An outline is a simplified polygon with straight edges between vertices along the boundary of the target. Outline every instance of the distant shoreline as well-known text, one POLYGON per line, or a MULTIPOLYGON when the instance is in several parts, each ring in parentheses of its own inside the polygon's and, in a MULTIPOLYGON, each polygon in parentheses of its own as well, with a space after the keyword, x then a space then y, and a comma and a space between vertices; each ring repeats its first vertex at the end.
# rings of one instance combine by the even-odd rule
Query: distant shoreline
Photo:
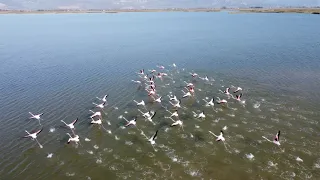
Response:
POLYGON ((320 8, 249 8, 247 9, 239 9, 238 13, 297 13, 314 14, 320 14, 320 8))
POLYGON ((320 14, 320 8, 202 8, 186 9, 182 9, 177 8, 173 9, 125 9, 103 10, 0 10, 0 14, 65 14, 98 13, 111 13, 134 12, 211 12, 230 11, 231 14, 246 13, 295 13, 316 14, 320 14))

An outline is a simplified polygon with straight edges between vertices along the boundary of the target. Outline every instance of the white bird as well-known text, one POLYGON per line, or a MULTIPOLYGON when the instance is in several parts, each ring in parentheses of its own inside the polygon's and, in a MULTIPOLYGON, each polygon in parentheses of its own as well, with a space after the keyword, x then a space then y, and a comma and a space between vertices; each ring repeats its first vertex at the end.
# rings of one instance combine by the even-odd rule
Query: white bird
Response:
POLYGON ((140 75, 144 75, 144 69, 143 69, 139 71, 138 74, 140 75))
POLYGON ((142 79, 147 80, 148 79, 147 75, 142 75, 140 76, 142 79), (141 77, 141 76, 142 76, 143 77, 141 77))
POLYGON ((22 138, 29 138, 29 137, 33 140, 35 140, 38 144, 40 148, 44 148, 43 147, 39 142, 38 143, 37 136, 43 129, 40 129, 40 130, 30 133, 26 130, 24 131, 29 135, 27 135, 22 138))
POLYGON ((39 124, 40 125, 41 125, 40 121, 41 117, 39 116, 41 116, 45 113, 37 114, 35 115, 30 112, 28 113, 31 115, 30 119, 34 119, 38 120, 39 124))
POLYGON ((224 99, 221 100, 218 96, 217 98, 218 98, 217 104, 223 104, 228 102, 224 99))
POLYGON ((158 97, 156 100, 154 97, 154 101, 160 103, 162 102, 162 96, 158 97))
POLYGON ((143 99, 141 102, 137 102, 135 99, 134 102, 135 102, 137 106, 145 106, 145 103, 143 99))
POLYGON ((147 117, 146 119, 155 125, 155 124, 152 119, 153 119, 153 118, 156 114, 156 112, 154 112, 152 116, 147 117))
POLYGON ((178 114, 178 110, 174 110, 176 111, 172 113, 169 111, 167 112, 171 113, 170 118, 173 117, 178 117, 179 115, 178 114))
POLYGON ((204 111, 202 111, 198 116, 198 118, 202 118, 202 119, 206 117, 204 113, 204 111))
POLYGON ((232 93, 237 93, 238 91, 242 91, 242 88, 241 87, 237 87, 237 89, 232 93))
POLYGON ((227 131, 227 128, 229 127, 225 126, 221 129, 225 131, 226 129, 227 131))
POLYGON ((49 153, 47 156, 47 158, 52 158, 53 154, 54 153, 49 153))
POLYGON ((147 83, 144 83, 146 87, 145 89, 148 93, 150 90, 154 90, 156 86, 154 86, 156 85, 152 82, 151 81, 149 86, 147 83), (150 89, 149 90, 149 88, 150 88, 150 89))
POLYGON ((194 91, 194 87, 189 87, 188 91, 193 94, 194 94, 195 90, 194 91))
POLYGON ((225 94, 230 95, 230 91, 229 93, 230 89, 229 87, 225 89, 227 90, 224 91, 225 94))
POLYGON ((150 70, 149 71, 151 75, 153 73, 157 71, 154 69, 150 70))
POLYGON ((173 104, 173 103, 169 101, 169 102, 172 106, 177 108, 181 108, 181 104, 180 106, 181 101, 180 98, 176 104, 173 104))
POLYGON ((171 65, 174 67, 176 67, 176 64, 174 63, 171 65))
POLYGON ((203 99, 206 103, 205 107, 206 106, 209 107, 210 106, 214 106, 214 98, 211 98, 211 100, 209 102, 204 99, 203 99))
POLYGON ((152 145, 156 144, 155 143, 156 137, 157 139, 158 130, 157 130, 154 135, 149 138, 148 140, 151 144, 152 145))
POLYGON ((155 87, 154 86, 150 86, 151 88, 151 90, 147 90, 148 92, 148 96, 155 95, 156 93, 155 87))
POLYGON ((97 124, 101 125, 102 124, 102 120, 99 118, 98 120, 94 120, 92 117, 91 120, 92 118, 91 124, 97 124))
POLYGON ((145 113, 143 112, 139 109, 138 110, 142 115, 144 118, 147 118, 151 116, 151 111, 149 111, 145 113))
POLYGON ((209 80, 208 76, 203 77, 205 78, 200 77, 200 79, 201 79, 205 81, 209 81, 209 80))
POLYGON ((194 84, 192 83, 187 83, 185 80, 184 83, 185 83, 187 87, 194 87, 194 84))
POLYGON ((224 134, 222 130, 220 131, 220 135, 218 136, 213 133, 210 131, 208 132, 210 133, 216 137, 216 141, 223 141, 224 143, 225 139, 223 136, 224 134))
POLYGON ((166 73, 160 73, 161 76, 168 76, 168 74, 166 73))
POLYGON ((190 73, 193 78, 194 78, 199 75, 196 73, 190 73))
POLYGON ((180 90, 184 93, 182 97, 183 98, 184 98, 192 96, 192 94, 188 91, 187 93, 182 90, 180 90))
POLYGON ((268 141, 273 143, 279 146, 280 146, 280 139, 279 141, 280 135, 280 129, 277 134, 275 136, 272 142, 271 140, 270 140, 263 136, 262 137, 268 141))
POLYGON ((158 73, 156 77, 162 80, 163 80, 163 75, 160 73, 158 73))
POLYGON ((141 81, 130 80, 133 82, 139 84, 141 84, 141 81))
POLYGON ((99 108, 103 109, 105 106, 106 102, 104 102, 100 104, 92 103, 98 108, 99 108))
POLYGON ((179 101, 175 95, 172 97, 171 98, 168 94, 168 96, 170 100, 170 101, 174 101, 178 102, 179 101))
POLYGON ((65 133, 69 136, 69 138, 67 143, 69 144, 71 142, 75 142, 77 145, 79 141, 79 136, 77 135, 76 134, 73 138, 69 133, 65 133))
POLYGON ((131 121, 127 120, 124 116, 123 119, 125 119, 127 122, 128 123, 124 126, 127 127, 131 125, 137 126, 136 125, 136 119, 138 118, 134 117, 134 119, 130 120, 131 121))
POLYGON ((108 102, 107 101, 108 94, 104 96, 102 97, 104 98, 95 97, 98 99, 104 102, 108 102))
POLYGON ((164 69, 165 67, 161 65, 162 66, 156 66, 160 69, 164 69))
POLYGON ((296 157, 296 161, 300 162, 304 162, 303 161, 300 157, 296 157))
POLYGON ((73 131, 75 129, 74 125, 78 120, 78 118, 72 122, 69 124, 68 124, 62 120, 60 121, 62 122, 73 131))
POLYGON ((101 112, 97 111, 98 112, 95 112, 91 110, 88 110, 93 113, 90 117, 91 118, 96 117, 97 116, 102 117, 102 116, 101 112))
POLYGON ((173 123, 170 125, 171 127, 179 125, 177 126, 180 126, 183 130, 183 122, 180 120, 178 120, 174 121, 173 119, 173 123))
POLYGON ((242 97, 242 93, 238 95, 236 95, 236 99, 237 101, 241 101, 240 97, 241 98, 242 97))
POLYGON ((154 84, 154 78, 156 77, 153 76, 151 77, 149 77, 149 81, 147 81, 151 84, 154 84))

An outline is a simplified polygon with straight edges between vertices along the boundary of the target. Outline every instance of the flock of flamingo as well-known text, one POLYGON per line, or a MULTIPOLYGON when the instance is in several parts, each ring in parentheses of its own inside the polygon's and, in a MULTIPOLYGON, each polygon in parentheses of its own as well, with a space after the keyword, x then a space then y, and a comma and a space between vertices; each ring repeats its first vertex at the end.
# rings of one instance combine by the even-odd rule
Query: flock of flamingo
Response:
MULTIPOLYGON (((168 74, 163 72, 165 68, 164 66, 157 66, 160 70, 149 70, 149 72, 145 72, 142 68, 137 74, 140 80, 132 80, 132 82, 136 83, 146 91, 146 96, 150 97, 154 103, 158 103, 170 114, 162 117, 164 118, 172 120, 171 128, 180 127, 183 131, 183 121, 179 116, 179 109, 182 108, 182 99, 194 97, 196 88, 193 83, 184 81, 185 85, 181 91, 183 93, 180 98, 170 92, 167 96, 171 107, 171 111, 162 104, 164 96, 160 95, 157 90, 156 81, 163 81, 164 78, 171 78, 168 74)), ((91 121, 89 123, 98 125, 102 127, 111 135, 111 130, 105 129, 103 125, 102 114, 103 110, 108 104, 108 94, 100 98, 96 97, 102 102, 98 104, 94 103, 93 104, 98 111, 89 110, 92 114, 88 117, 91 121)), ((132 126, 136 127, 146 139, 153 147, 156 143, 156 140, 159 133, 159 129, 155 130, 154 134, 150 137, 146 136, 144 132, 138 128, 137 123, 138 116, 136 116, 129 120, 122 116, 121 118, 125 120, 125 124, 121 127, 126 128, 132 126)), ((156 112, 147 109, 146 104, 144 100, 139 101, 133 100, 135 102, 142 117, 154 125, 153 119, 156 114, 156 112), (145 113, 144 110, 147 110, 145 113)), ((220 92, 224 94, 228 97, 244 105, 245 101, 241 99, 243 94, 242 92, 242 88, 238 87, 227 87, 224 91, 220 90, 220 92)), ((67 144, 72 142, 78 144, 80 141, 80 137, 75 132, 75 124, 80 120, 77 118, 69 123, 62 120, 61 121, 65 126, 71 130, 72 134, 68 133, 69 138, 67 144)), ((204 106, 209 107, 214 107, 216 104, 222 106, 227 106, 228 102, 226 99, 221 99, 219 97, 208 100, 204 99, 202 100, 205 102, 204 106)), ((23 138, 30 138, 36 141, 40 148, 44 147, 38 142, 37 137, 42 131, 42 127, 40 130, 36 130, 31 132, 25 131, 28 134, 23 138)), ((224 131, 228 129, 225 125, 217 135, 211 131, 207 132, 211 134, 217 139, 215 140, 225 143, 224 131)), ((194 81, 198 79, 207 82, 211 81, 207 76, 201 77, 196 73, 192 72, 190 75, 190 80, 194 81)), ((280 146, 280 131, 278 131, 273 139, 271 140, 263 136, 262 137, 268 141, 277 145, 280 146)), ((29 113, 32 119, 38 120, 39 125, 41 125, 41 116, 45 113, 37 114, 29 113)), ((193 112, 194 117, 202 119, 206 119, 206 115, 204 111, 200 113, 193 112)), ((176 65, 172 63, 171 67, 176 69, 176 65)), ((106 122, 110 125, 109 121, 106 122)))

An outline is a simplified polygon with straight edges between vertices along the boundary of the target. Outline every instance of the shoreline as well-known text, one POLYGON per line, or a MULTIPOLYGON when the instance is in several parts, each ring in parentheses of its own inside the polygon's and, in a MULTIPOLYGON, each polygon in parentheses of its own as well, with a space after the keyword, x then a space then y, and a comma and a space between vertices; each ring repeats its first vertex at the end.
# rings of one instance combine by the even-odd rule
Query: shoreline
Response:
POLYGON ((220 9, 197 9, 180 9, 176 8, 178 9, 124 9, 104 10, 29 10, 0 10, 0 14, 75 14, 80 13, 78 14, 85 13, 114 13, 133 12, 219 12, 222 10, 220 9))
POLYGON ((97 13, 112 13, 135 12, 214 12, 229 11, 230 14, 247 13, 293 13, 316 14, 320 14, 320 8, 202 8, 186 9, 182 9, 177 8, 173 9, 127 9, 97 10, 0 10, 0 14, 74 14, 97 13))
POLYGON ((296 13, 313 14, 320 14, 320 8, 269 8, 250 8, 246 9, 239 9, 238 13, 296 13))

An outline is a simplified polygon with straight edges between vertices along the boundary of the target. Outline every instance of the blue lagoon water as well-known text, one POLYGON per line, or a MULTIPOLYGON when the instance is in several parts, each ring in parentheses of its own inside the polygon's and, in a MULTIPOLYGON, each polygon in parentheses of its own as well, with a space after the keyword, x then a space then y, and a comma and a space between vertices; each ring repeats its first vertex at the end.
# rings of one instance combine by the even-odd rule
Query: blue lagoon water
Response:
POLYGON ((319 123, 320 77, 320 18, 316 15, 292 14, 231 14, 222 11, 221 13, 146 13, 5 15, 0 15, 0 118, 1 122, 0 131, 0 179, 138 179, 319 179, 320 157, 319 149, 320 127, 319 123), (182 96, 183 81, 192 82, 196 85, 196 97, 182 100, 183 109, 179 110, 180 116, 184 121, 184 130, 177 128, 169 128, 170 119, 165 119, 169 114, 156 104, 150 103, 145 91, 130 80, 139 80, 136 73, 140 69, 158 69, 155 65, 165 65, 165 71, 175 82, 168 78, 156 82, 158 91, 164 96, 162 103, 172 111, 166 95, 171 93, 182 96), (109 104, 104 110, 102 125, 113 132, 109 135, 104 129, 89 124, 90 109, 94 109, 92 102, 98 103, 96 96, 102 97, 105 93, 109 94, 108 100, 109 104), (151 136, 156 129, 160 129, 155 151, 136 128, 120 129, 124 122, 119 116, 131 117, 138 115, 138 127, 144 131, 147 136, 151 136), (29 120, 29 112, 44 113, 42 122, 43 130, 37 139, 45 146, 42 150, 30 139, 21 139, 26 130, 41 129, 36 120, 29 120), (70 122, 78 117, 76 132, 80 137, 81 145, 66 144, 69 130, 62 127, 61 119, 70 122), (154 110, 158 113, 154 118, 155 126, 143 120, 134 103, 133 99, 147 101, 147 110, 154 110), (245 106, 227 97, 219 91, 231 86, 242 87, 245 106), (218 97, 227 99, 229 104, 225 107, 217 105, 212 109, 203 106, 205 97, 218 97), (216 142, 214 137, 208 131, 218 133, 223 126, 229 127, 225 132, 226 144, 216 142), (281 149, 263 139, 262 135, 272 139, 277 130, 281 130, 281 149), (209 84, 199 79, 192 81, 189 72, 197 72, 202 78, 206 75, 212 80, 209 84), (193 117, 192 111, 198 113, 203 110, 207 113, 206 120, 200 120, 193 117), (168 66, 174 63, 178 65, 176 69, 168 66), (49 153, 53 153, 52 158, 46 158, 49 153), (301 158, 303 162, 296 161, 297 156, 301 158), (254 154, 254 158, 250 159, 249 153, 254 154))

